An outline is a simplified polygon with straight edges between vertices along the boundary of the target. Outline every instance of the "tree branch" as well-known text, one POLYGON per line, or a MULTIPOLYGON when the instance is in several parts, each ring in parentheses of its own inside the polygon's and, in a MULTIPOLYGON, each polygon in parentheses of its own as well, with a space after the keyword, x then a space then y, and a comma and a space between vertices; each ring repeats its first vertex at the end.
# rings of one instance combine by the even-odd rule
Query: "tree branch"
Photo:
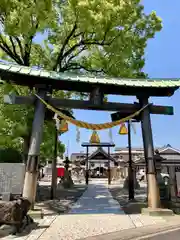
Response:
POLYGON ((10 41, 12 46, 14 55, 18 54, 16 52, 15 46, 13 41, 12 36, 9 36, 10 41))
POLYGON ((66 58, 69 55, 77 48, 83 46, 91 45, 106 46, 110 46, 114 40, 115 40, 117 36, 113 38, 110 42, 106 42, 106 40, 107 34, 110 28, 110 26, 108 26, 104 34, 103 40, 100 41, 95 39, 93 41, 92 37, 93 39, 93 34, 94 34, 96 33, 92 32, 90 38, 88 39, 84 39, 82 38, 79 43, 78 43, 73 46, 68 50, 66 51, 62 57, 62 58, 66 58))
MULTIPOLYGON (((24 50, 24 54, 23 58, 24 64, 25 66, 29 66, 30 64, 30 56, 32 44, 32 41, 35 35, 38 28, 39 24, 37 21, 36 23, 34 32, 30 35, 25 43, 24 50)), ((32 28, 33 26, 33 19, 32 21, 32 28)))
POLYGON ((76 57, 85 50, 86 50, 86 46, 83 46, 77 53, 72 55, 68 60, 63 68, 68 68, 69 63, 76 57))
POLYGON ((24 55, 23 48, 21 42, 18 37, 15 37, 15 39, 18 44, 20 51, 22 59, 24 55))
POLYGON ((32 42, 33 36, 31 36, 29 40, 30 41, 26 43, 24 49, 25 47, 24 53, 24 57, 23 58, 24 64, 25 66, 29 66, 30 64, 30 54, 32 42))
POLYGON ((74 38, 78 37, 84 34, 82 33, 84 32, 80 32, 76 34, 74 34, 74 38))
POLYGON ((86 45, 86 46, 89 45, 95 45, 104 46, 108 46, 111 44, 109 43, 105 43, 101 41, 101 42, 95 40, 93 41, 85 40, 81 40, 81 41, 73 46, 68 50, 64 53, 63 58, 64 58, 71 54, 76 48, 86 45))
POLYGON ((74 26, 69 34, 65 40, 58 55, 56 62, 53 68, 53 70, 56 70, 58 65, 60 65, 60 69, 61 68, 61 64, 63 57, 64 59, 63 54, 64 50, 70 39, 73 35, 75 32, 77 28, 77 23, 75 22, 74 26))
POLYGON ((13 38, 12 36, 9 36, 10 41, 12 46, 14 57, 15 55, 15 58, 19 59, 19 62, 23 62, 22 61, 21 57, 17 54, 16 49, 16 47, 14 43, 13 38))
POLYGON ((16 56, 13 56, 12 52, 9 52, 8 49, 7 49, 2 45, 0 43, 0 48, 9 56, 17 63, 20 64, 22 63, 18 62, 18 60, 14 57, 16 56))
POLYGON ((78 63, 73 63, 69 64, 69 66, 65 69, 66 68, 61 69, 63 70, 63 72, 71 70, 78 70, 82 69, 88 72, 95 73, 104 73, 105 75, 105 71, 103 69, 99 70, 93 69, 89 69, 86 67, 78 63))
POLYGON ((8 55, 17 63, 21 65, 23 65, 22 61, 20 60, 22 59, 17 58, 13 53, 9 46, 7 44, 3 39, 1 35, 0 34, 0 39, 1 43, 0 44, 0 48, 8 55))

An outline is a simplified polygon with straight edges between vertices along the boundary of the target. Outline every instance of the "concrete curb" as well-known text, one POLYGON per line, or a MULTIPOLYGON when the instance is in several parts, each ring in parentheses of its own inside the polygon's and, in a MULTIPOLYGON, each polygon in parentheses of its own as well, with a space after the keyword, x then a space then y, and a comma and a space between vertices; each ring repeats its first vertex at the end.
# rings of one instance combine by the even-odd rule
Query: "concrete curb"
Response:
POLYGON ((163 208, 159 209, 143 208, 142 207, 141 214, 149 216, 163 216, 161 217, 166 216, 173 216, 175 215, 173 211, 170 209, 165 209, 163 208))
POLYGON ((159 224, 141 227, 130 229, 128 229, 111 233, 93 236, 94 237, 89 237, 81 239, 79 240, 130 240, 138 238, 142 238, 152 234, 158 234, 163 233, 163 231, 171 230, 175 230, 178 228, 180 228, 180 223, 175 223, 169 222, 167 223, 159 224))

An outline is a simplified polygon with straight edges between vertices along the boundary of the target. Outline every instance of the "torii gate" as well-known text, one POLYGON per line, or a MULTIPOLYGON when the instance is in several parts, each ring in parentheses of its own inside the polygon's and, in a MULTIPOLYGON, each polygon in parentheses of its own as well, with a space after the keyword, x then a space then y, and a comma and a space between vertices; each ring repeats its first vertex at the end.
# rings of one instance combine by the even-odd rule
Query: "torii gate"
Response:
MULTIPOLYGON (((47 101, 52 105, 56 107, 62 107, 67 108, 95 110, 112 111, 118 111, 124 114, 132 114, 142 107, 146 107, 141 113, 141 121, 144 150, 145 159, 146 159, 148 183, 148 207, 154 210, 160 207, 160 200, 156 177, 156 168, 154 158, 154 151, 151 125, 150 114, 154 114, 173 115, 173 107, 165 106, 159 106, 151 105, 147 107, 149 96, 159 96, 163 97, 172 96, 179 87, 180 83, 180 79, 123 79, 96 77, 91 77, 63 74, 65 73, 50 72, 17 65, 12 65, 0 64, 0 77, 5 81, 12 82, 18 85, 28 86, 36 89, 36 93, 43 99, 47 101), (90 93, 89 101, 71 100, 52 98, 46 93, 52 93, 52 89, 90 93), (108 102, 103 102, 104 94, 127 95, 136 96, 139 101, 140 102, 131 104, 108 102)), ((35 110, 32 132, 28 156, 27 162, 26 173, 23 192, 23 196, 28 198, 33 203, 35 200, 38 161, 40 152, 40 147, 42 136, 45 113, 45 105, 38 99, 34 96, 18 96, 10 95, 5 97, 5 103, 16 104, 34 104, 35 110), (27 188, 30 184, 32 188, 27 188)))

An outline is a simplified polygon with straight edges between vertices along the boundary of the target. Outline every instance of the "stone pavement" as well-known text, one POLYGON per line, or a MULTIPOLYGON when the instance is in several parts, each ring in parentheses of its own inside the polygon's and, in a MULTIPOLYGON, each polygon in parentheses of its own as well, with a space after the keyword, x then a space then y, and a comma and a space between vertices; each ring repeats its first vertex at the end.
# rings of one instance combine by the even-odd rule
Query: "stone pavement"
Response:
MULTIPOLYGON (((113 199, 108 189, 107 184, 98 184, 90 183, 87 189, 81 197, 72 207, 68 214, 58 215, 49 212, 45 215, 44 219, 39 221, 38 227, 33 230, 30 234, 15 238, 17 240, 60 240, 64 239, 68 240, 83 239, 89 237, 120 231, 127 229, 135 229, 135 228, 165 223, 166 219, 159 217, 154 217, 144 216, 140 214, 126 215, 120 207, 118 203, 113 199)), ((8 236, 0 239, 7 240, 14 239, 14 236, 8 236)))
POLYGON ((118 203, 118 202, 113 199, 111 194, 108 189, 107 186, 103 185, 95 184, 97 185, 91 184, 89 184, 88 188, 81 197, 74 205, 69 212, 69 214, 108 214, 106 213, 113 214, 124 214, 124 212, 120 207, 118 203))

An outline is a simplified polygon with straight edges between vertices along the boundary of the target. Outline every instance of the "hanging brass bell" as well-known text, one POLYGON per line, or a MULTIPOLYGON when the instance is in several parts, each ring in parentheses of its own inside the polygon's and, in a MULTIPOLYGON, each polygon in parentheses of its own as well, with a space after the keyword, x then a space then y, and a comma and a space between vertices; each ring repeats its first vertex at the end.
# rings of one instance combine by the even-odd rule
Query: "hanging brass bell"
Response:
POLYGON ((100 139, 98 135, 97 131, 94 130, 92 134, 90 139, 90 143, 98 143, 96 144, 100 143, 100 139))
POLYGON ((128 130, 125 124, 126 123, 122 123, 120 127, 119 132, 120 135, 124 135, 128 134, 128 130))
POLYGON ((63 120, 61 120, 59 130, 60 133, 64 133, 68 131, 68 125, 67 121, 63 120))

